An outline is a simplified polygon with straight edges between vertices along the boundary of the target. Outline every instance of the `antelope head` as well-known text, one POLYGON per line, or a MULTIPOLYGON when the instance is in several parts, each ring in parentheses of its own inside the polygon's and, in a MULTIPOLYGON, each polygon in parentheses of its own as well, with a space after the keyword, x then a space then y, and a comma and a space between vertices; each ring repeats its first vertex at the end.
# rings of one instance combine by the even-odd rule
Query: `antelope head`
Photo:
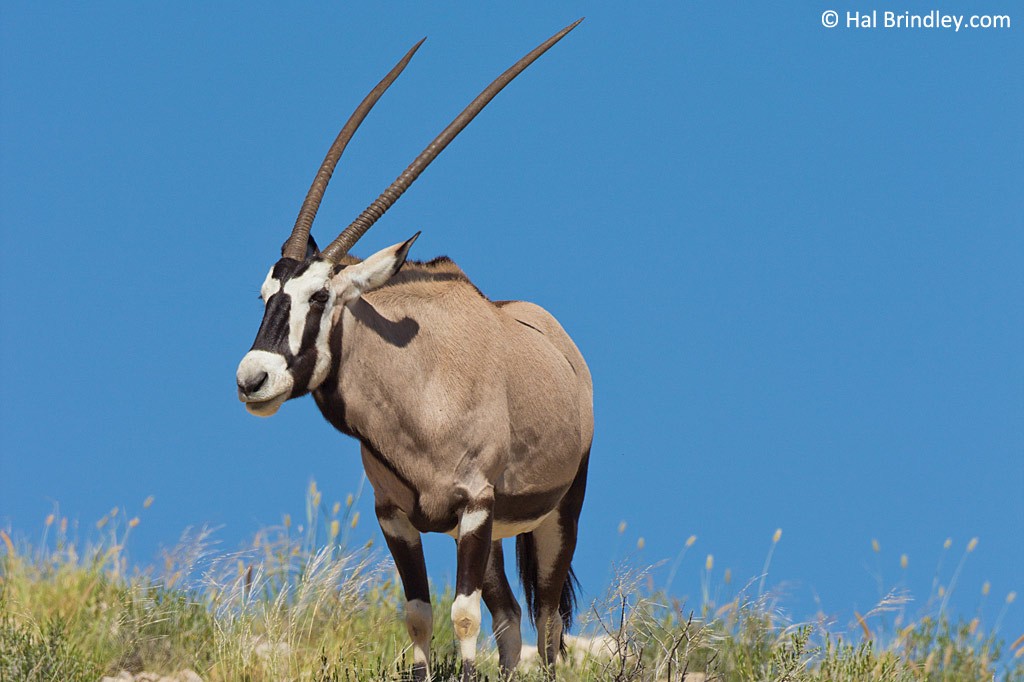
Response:
POLYGON ((434 159, 503 87, 583 20, 571 24, 534 49, 496 79, 436 137, 405 171, 321 252, 309 233, 327 184, 347 144, 372 107, 404 69, 423 41, 416 44, 365 98, 342 129, 325 158, 304 201, 291 234, 282 247, 281 257, 271 268, 260 289, 265 313, 254 343, 240 363, 236 375, 238 395, 250 413, 260 416, 272 416, 286 400, 314 391, 325 380, 333 362, 328 340, 332 326, 338 322, 342 308, 385 282, 401 269, 409 250, 419 233, 403 242, 384 249, 361 261, 347 256, 349 249, 379 219, 434 159))

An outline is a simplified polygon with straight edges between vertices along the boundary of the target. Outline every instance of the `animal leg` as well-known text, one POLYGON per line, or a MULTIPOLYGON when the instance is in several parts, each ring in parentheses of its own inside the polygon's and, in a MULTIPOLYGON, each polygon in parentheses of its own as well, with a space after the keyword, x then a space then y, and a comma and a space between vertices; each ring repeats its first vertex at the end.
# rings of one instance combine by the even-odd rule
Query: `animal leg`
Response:
POLYGON ((503 553, 501 539, 492 542, 483 584, 482 593, 483 600, 492 616, 493 629, 499 652, 499 661, 502 677, 509 678, 518 664, 522 648, 521 631, 521 609, 516 600, 505 574, 503 553))
POLYGON ((395 507, 387 505, 377 505, 376 510, 377 517, 402 581, 406 598, 405 615, 407 630, 413 643, 413 677, 416 682, 421 682, 430 679, 429 662, 430 643, 432 634, 432 612, 430 600, 428 579, 420 535, 404 513, 395 507))
POLYGON ((563 586, 569 573, 571 559, 575 546, 575 537, 568 538, 560 521, 560 511, 556 511, 532 532, 534 550, 536 554, 537 578, 535 624, 538 636, 537 645, 541 664, 549 669, 549 674, 553 676, 555 663, 562 643, 563 621, 559 608, 563 586))
POLYGON ((457 556, 456 596, 452 608, 452 620, 456 636, 459 640, 463 666, 463 682, 476 679, 475 660, 477 640, 481 622, 481 596, 491 545, 493 497, 473 499, 462 512, 459 524, 457 556))
POLYGON ((554 665, 563 646, 564 630, 571 626, 575 604, 575 592, 576 580, 571 568, 571 563, 577 540, 578 520, 585 492, 588 458, 584 457, 575 479, 554 513, 547 517, 531 534, 536 563, 535 624, 538 635, 538 651, 542 665, 546 667, 550 678, 554 679, 554 665))

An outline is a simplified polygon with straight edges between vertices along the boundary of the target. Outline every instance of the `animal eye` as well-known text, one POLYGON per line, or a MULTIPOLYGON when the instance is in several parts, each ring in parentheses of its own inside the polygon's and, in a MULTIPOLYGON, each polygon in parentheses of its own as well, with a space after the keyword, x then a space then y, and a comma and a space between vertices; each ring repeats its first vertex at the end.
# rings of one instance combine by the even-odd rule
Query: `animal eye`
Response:
POLYGON ((323 305, 328 301, 329 296, 327 291, 322 289, 315 292, 311 295, 309 301, 311 303, 323 305))

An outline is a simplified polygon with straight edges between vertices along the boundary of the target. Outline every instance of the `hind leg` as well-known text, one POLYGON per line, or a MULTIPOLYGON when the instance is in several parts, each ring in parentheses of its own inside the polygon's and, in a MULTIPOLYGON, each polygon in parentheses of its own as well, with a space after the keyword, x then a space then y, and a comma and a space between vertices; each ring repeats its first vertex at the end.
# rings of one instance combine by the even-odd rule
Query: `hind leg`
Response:
POLYGON ((563 591, 571 588, 565 584, 569 576, 571 561, 576 542, 574 528, 568 534, 559 509, 532 532, 534 549, 536 553, 537 579, 535 625, 538 637, 537 646, 541 664, 547 668, 552 676, 562 640, 564 615, 560 609, 563 591))
POLYGON ((536 566, 536 611, 535 624, 538 635, 538 651, 542 665, 546 667, 550 677, 554 678, 554 666, 562 646, 564 630, 571 626, 575 604, 575 577, 570 567, 577 541, 578 521, 584 498, 589 456, 584 456, 574 481, 554 512, 548 517, 532 532, 536 566))
POLYGON ((484 579, 482 593, 483 601, 492 615, 493 629, 498 649, 500 670, 504 678, 509 678, 519 662, 522 647, 521 632, 521 610, 505 575, 503 553, 501 540, 497 540, 492 543, 484 579))

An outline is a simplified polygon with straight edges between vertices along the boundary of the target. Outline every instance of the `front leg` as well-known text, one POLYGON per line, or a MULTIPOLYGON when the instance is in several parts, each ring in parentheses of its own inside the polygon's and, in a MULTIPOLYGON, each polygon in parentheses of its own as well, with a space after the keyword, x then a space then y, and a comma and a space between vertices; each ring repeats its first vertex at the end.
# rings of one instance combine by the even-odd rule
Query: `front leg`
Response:
POLYGON ((456 595, 452 608, 452 617, 455 633, 459 641, 463 665, 463 682, 476 679, 475 660, 477 643, 481 622, 481 595, 491 544, 493 494, 489 486, 486 493, 471 498, 461 513, 458 532, 456 595))
POLYGON ((430 600, 428 579, 419 531, 412 525, 405 513, 394 506, 378 502, 375 510, 380 526, 401 578, 406 598, 405 615, 407 630, 413 642, 413 677, 416 682, 421 682, 430 679, 429 664, 430 643, 432 634, 432 612, 430 600))

